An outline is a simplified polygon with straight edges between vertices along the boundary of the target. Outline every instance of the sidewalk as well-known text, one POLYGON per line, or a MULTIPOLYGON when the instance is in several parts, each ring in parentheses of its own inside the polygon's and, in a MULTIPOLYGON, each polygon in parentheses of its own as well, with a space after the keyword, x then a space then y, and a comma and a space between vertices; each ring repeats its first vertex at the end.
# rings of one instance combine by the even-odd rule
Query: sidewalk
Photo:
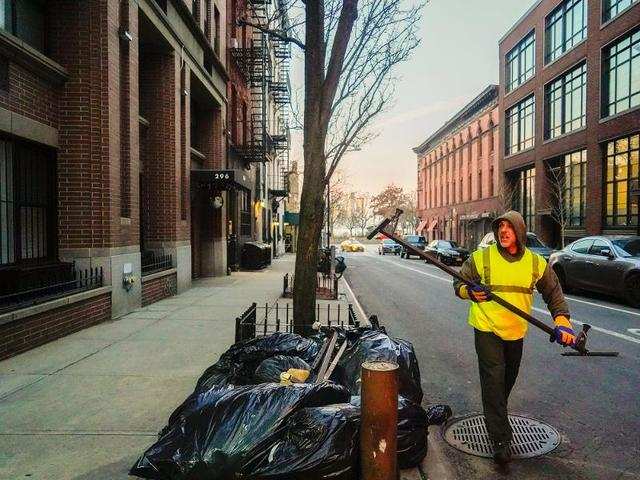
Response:
POLYGON ((237 272, 231 276, 205 279, 194 282, 193 287, 182 294, 151 305, 126 316, 79 332, 0 363, 0 479, 19 479, 119 480, 129 478, 127 472, 141 453, 154 442, 171 412, 192 392, 198 378, 235 341, 235 319, 255 300, 258 304, 273 303, 281 295, 283 274, 293 271, 294 255, 288 255, 274 261, 270 268, 256 272, 237 272))
MULTIPOLYGON (((283 275, 294 270, 295 256, 288 255, 274 261, 270 269, 254 272, 238 272, 228 277, 211 278, 195 281, 191 290, 141 309, 117 320, 104 323, 58 340, 0 363, 0 480, 21 478, 67 480, 123 480, 129 478, 128 471, 135 461, 157 438, 157 434, 175 408, 192 392, 198 378, 235 340, 235 320, 254 300, 258 305, 273 304, 281 296, 283 275)), ((402 480, 423 480, 418 469, 401 471, 402 480)), ((340 297, 346 314, 346 302, 354 300, 341 280, 340 290, 347 292, 340 297)), ((285 304, 292 301, 280 299, 278 303, 285 304)))

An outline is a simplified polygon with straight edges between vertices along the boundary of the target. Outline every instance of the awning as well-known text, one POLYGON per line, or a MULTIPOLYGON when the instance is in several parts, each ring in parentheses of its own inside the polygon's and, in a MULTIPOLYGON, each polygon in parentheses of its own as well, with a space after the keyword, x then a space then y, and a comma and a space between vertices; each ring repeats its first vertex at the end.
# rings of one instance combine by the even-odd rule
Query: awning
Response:
POLYGON ((437 225, 438 221, 439 220, 435 219, 429 224, 429 226, 427 230, 428 232, 432 232, 437 225))
POLYGON ((419 234, 420 234, 427 224, 428 222, 428 220, 422 220, 416 229, 416 233, 419 234))
POLYGON ((226 170, 200 169, 191 169, 191 182, 192 188, 197 189, 216 190, 221 191, 240 188, 250 190, 252 189, 252 183, 246 171, 234 169, 226 170))
POLYGON ((285 211, 283 221, 292 225, 299 225, 299 213, 295 212, 293 212, 285 211))

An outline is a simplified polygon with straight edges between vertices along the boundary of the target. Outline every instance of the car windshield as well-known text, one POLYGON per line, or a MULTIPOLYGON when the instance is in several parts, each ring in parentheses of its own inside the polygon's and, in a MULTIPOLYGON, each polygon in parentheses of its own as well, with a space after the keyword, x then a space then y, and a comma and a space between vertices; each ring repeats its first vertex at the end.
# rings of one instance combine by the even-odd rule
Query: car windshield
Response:
POLYGON ((386 245, 394 245, 395 243, 395 241, 388 239, 384 240, 383 239, 383 244, 386 245))
POLYGON ((545 245, 536 237, 531 235, 527 235, 527 247, 541 248, 545 248, 545 245))
POLYGON ((617 254, 622 257, 640 257, 640 237, 633 237, 631 238, 618 239, 612 241, 617 254))
POLYGON ((448 248, 453 249, 458 247, 457 243, 453 241, 441 241, 440 243, 440 247, 444 248, 448 248))
POLYGON ((405 240, 408 242, 412 242, 416 243, 425 242, 425 238, 422 236, 413 235, 409 235, 405 237, 405 240))

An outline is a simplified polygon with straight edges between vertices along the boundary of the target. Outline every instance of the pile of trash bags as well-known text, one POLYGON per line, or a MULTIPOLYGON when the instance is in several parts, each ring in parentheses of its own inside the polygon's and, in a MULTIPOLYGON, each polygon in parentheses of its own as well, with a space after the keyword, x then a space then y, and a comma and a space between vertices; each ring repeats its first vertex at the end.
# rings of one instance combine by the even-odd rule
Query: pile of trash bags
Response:
POLYGON ((452 413, 447 405, 434 405, 425 410, 420 404, 423 396, 418 364, 413 347, 409 342, 389 337, 383 329, 360 328, 351 330, 337 329, 339 342, 349 342, 329 380, 317 382, 312 368, 328 333, 321 333, 309 338, 289 333, 278 333, 237 343, 221 356, 218 362, 207 369, 198 381, 194 392, 173 412, 155 444, 142 455, 131 469, 130 474, 141 478, 183 480, 248 478, 257 479, 356 479, 359 471, 360 367, 364 361, 387 360, 399 364, 398 444, 397 451, 399 468, 408 468, 418 465, 426 455, 428 425, 443 423, 452 413), (312 371, 305 383, 281 384, 282 373, 291 369, 312 371))

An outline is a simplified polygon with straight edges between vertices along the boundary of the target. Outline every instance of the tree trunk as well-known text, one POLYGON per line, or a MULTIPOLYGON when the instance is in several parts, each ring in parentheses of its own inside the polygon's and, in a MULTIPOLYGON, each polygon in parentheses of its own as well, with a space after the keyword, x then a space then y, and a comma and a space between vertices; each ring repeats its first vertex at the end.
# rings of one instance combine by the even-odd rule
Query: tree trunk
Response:
POLYGON ((315 320, 318 251, 325 210, 324 193, 324 179, 326 172, 326 160, 324 154, 325 142, 327 129, 322 118, 323 84, 325 76, 324 9, 323 0, 307 0, 305 4, 306 17, 305 40, 305 88, 304 137, 303 141, 304 153, 304 171, 300 205, 300 226, 298 236, 298 244, 295 268, 295 280, 293 298, 294 331, 299 334, 308 335, 315 320))

